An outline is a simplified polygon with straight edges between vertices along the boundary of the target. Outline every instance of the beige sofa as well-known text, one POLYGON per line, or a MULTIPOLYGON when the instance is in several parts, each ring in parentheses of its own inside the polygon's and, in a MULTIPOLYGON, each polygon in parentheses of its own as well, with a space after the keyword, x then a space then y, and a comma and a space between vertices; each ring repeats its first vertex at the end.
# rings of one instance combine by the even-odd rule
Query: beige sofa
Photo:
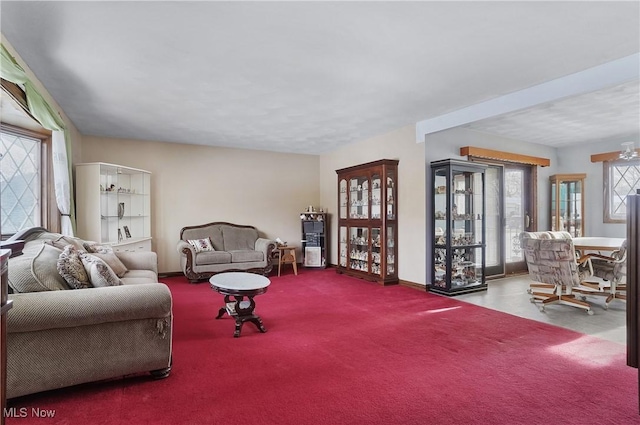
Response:
POLYGON ((177 245, 177 249, 181 256, 181 269, 190 282, 195 282, 207 279, 217 273, 229 271, 239 271, 252 272, 267 275, 273 269, 272 252, 276 246, 275 241, 260 237, 256 228, 252 226, 240 225, 224 222, 214 222, 206 224, 184 227, 180 233, 180 240, 177 245), (206 239, 210 239, 213 250, 201 252, 197 252, 194 246, 187 241, 206 239))
POLYGON ((26 240, 22 255, 9 259, 8 274, 13 306, 7 317, 7 397, 12 398, 28 394, 89 382, 146 372, 157 378, 167 377, 171 369, 172 329, 172 296, 167 286, 157 282, 157 258, 154 252, 138 252, 116 253, 128 270, 122 278, 123 285, 82 289, 65 289, 57 286, 59 281, 53 261, 55 256, 44 242, 58 239, 61 235, 48 232, 41 228, 33 228, 15 235, 12 239, 26 240), (32 288, 36 291, 17 293, 18 288, 32 288))

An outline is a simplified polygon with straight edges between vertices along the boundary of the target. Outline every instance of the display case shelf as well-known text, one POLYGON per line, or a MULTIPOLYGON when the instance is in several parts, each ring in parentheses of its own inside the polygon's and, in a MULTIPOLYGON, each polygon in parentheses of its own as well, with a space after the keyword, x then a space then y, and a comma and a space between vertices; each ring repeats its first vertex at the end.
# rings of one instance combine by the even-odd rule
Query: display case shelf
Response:
POLYGON ((485 235, 484 174, 486 167, 480 164, 457 160, 449 159, 430 163, 433 183, 432 195, 434 200, 432 213, 433 233, 433 253, 434 261, 430 284, 426 286, 429 291, 446 295, 453 295, 486 289, 484 272, 485 266, 485 235))

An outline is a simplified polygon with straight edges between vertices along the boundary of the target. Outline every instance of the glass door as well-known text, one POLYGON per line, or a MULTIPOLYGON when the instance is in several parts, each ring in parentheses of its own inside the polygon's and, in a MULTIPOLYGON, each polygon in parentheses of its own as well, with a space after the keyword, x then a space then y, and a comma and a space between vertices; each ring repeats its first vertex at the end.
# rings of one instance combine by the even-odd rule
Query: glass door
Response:
POLYGON ((490 165, 485 172, 486 190, 486 217, 485 221, 486 231, 486 267, 485 272, 487 276, 505 275, 504 236, 503 238, 504 228, 504 207, 502 194, 504 189, 503 186, 503 177, 504 173, 503 166, 499 165, 490 165))
POLYGON ((534 195, 533 190, 532 167, 523 165, 506 165, 504 171, 504 209, 506 221, 504 227, 505 255, 505 272, 508 274, 524 272, 527 270, 523 252, 521 248, 520 234, 525 231, 531 231, 533 227, 532 213, 533 199, 534 195))
POLYGON ((486 271, 487 277, 526 272, 526 265, 520 243, 520 234, 524 231, 532 231, 534 227, 533 209, 535 193, 533 191, 533 167, 519 164, 490 162, 485 176, 486 184, 486 271))

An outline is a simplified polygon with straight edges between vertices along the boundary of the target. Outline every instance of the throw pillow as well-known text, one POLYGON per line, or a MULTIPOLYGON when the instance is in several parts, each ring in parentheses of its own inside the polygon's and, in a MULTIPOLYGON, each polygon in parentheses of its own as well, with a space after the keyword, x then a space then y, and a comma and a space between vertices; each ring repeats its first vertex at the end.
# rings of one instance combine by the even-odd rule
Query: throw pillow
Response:
POLYGON ((66 245, 59 257, 57 263, 57 269, 60 275, 62 276, 72 289, 81 289, 91 287, 91 283, 83 265, 80 253, 74 245, 66 245))
POLYGON ((107 264, 119 278, 123 277, 128 271, 127 267, 124 264, 117 256, 111 247, 107 245, 100 245, 94 242, 85 242, 84 247, 87 252, 92 254, 95 256, 100 258, 107 263, 107 264))
POLYGON ((100 245, 99 243, 91 241, 85 241, 83 244, 83 248, 86 252, 91 253, 102 253, 113 252, 113 249, 108 245, 100 245))
POLYGON ((31 266, 33 275, 37 281, 39 283, 48 290, 64 290, 69 289, 69 286, 65 280, 60 274, 57 269, 57 262, 63 251, 49 244, 43 243, 41 249, 33 259, 31 266))
POLYGON ((91 283, 94 287, 98 287, 117 286, 122 285, 122 282, 112 269, 108 265, 105 261, 93 254, 82 252, 80 255, 81 260, 86 272, 89 276, 91 283))
POLYGON ((78 250, 84 250, 83 243, 85 242, 81 239, 67 236, 60 236, 60 237, 49 242, 53 246, 62 250, 68 245, 72 245, 78 250))
POLYGON ((24 293, 44 291, 48 290, 35 279, 31 269, 33 260, 33 256, 23 254, 17 257, 11 259, 10 267, 8 267, 8 284, 14 293, 24 293))
POLYGON ((193 246, 196 253, 211 251, 214 251, 214 249, 211 241, 209 237, 201 239, 199 239, 187 240, 187 242, 193 246))
POLYGON ((108 253, 96 253, 90 254, 97 257, 104 261, 111 269, 115 273, 118 278, 124 277, 124 276, 128 271, 127 267, 124 264, 117 256, 114 252, 108 253))
POLYGON ((23 254, 17 257, 11 259, 11 264, 8 268, 8 282, 10 287, 14 293, 23 293, 45 291, 70 289, 66 282, 58 272, 56 264, 60 254, 62 251, 50 245, 41 243, 38 250, 33 254, 23 254))

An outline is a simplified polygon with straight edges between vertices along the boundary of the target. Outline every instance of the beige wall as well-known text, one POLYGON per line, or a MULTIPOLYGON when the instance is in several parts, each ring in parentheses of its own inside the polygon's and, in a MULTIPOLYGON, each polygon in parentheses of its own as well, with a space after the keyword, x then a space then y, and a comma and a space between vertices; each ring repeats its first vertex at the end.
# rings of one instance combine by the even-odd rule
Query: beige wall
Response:
POLYGON ((338 201, 336 170, 347 167, 381 159, 398 159, 398 272, 401 280, 425 285, 425 186, 424 143, 418 144, 415 140, 415 125, 410 125, 389 133, 345 146, 334 151, 320 156, 320 203, 331 213, 330 240, 330 252, 331 264, 337 264, 338 256, 336 243, 337 239, 338 219, 336 214, 338 201))
MULTIPOLYGON (((153 248, 158 254, 159 272, 180 272, 179 257, 176 247, 180 230, 184 226, 219 221, 253 225, 265 236, 274 239, 278 237, 299 247, 301 236, 300 212, 308 205, 319 206, 319 157, 314 155, 302 155, 171 143, 102 138, 83 136, 82 162, 106 162, 152 171, 152 195, 151 199, 153 248)), ((78 214, 83 206, 77 205, 78 214)))

